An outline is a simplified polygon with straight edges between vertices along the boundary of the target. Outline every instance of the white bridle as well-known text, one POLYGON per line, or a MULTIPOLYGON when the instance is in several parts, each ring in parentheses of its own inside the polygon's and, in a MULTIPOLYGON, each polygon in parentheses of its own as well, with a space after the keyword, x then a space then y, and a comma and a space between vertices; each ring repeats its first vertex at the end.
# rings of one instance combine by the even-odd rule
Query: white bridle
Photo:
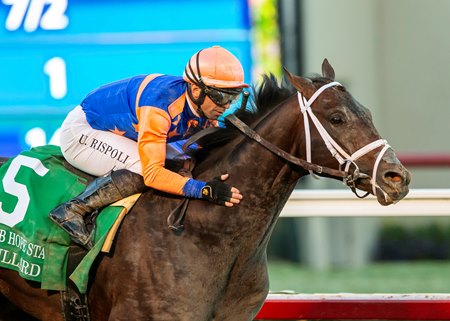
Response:
MULTIPOLYGON (((380 139, 366 145, 350 155, 343 150, 328 133, 314 114, 311 107, 314 102, 323 91, 333 86, 342 86, 340 83, 335 81, 322 86, 308 100, 298 91, 298 98, 301 111, 303 115, 305 132, 306 148, 306 158, 307 162, 311 162, 311 139, 309 119, 311 119, 331 154, 340 164, 340 169, 344 168, 344 172, 348 174, 350 166, 353 164, 355 166, 355 170, 353 176, 349 175, 342 182, 353 189, 356 179, 361 178, 369 178, 373 189, 373 193, 376 197, 376 190, 379 189, 384 195, 386 202, 389 196, 379 187, 376 181, 376 176, 379 164, 384 154, 390 147, 386 140, 380 139), (371 151, 382 146, 383 146, 377 157, 373 167, 372 176, 359 172, 359 168, 355 162, 357 160, 371 151)), ((315 177, 317 176, 311 171, 309 172, 315 177)), ((359 196, 355 191, 354 189, 355 194, 359 196)))

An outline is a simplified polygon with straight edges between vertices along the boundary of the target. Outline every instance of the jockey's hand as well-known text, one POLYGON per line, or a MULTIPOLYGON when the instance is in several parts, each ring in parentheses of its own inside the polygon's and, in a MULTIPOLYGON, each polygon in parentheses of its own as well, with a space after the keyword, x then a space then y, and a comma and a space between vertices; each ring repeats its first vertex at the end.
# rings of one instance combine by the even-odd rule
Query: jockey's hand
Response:
POLYGON ((224 205, 231 208, 235 204, 239 204, 243 196, 237 188, 229 186, 228 184, 223 183, 229 176, 228 174, 224 174, 219 177, 212 180, 213 181, 206 182, 206 185, 202 189, 202 197, 212 202, 220 205, 224 205))

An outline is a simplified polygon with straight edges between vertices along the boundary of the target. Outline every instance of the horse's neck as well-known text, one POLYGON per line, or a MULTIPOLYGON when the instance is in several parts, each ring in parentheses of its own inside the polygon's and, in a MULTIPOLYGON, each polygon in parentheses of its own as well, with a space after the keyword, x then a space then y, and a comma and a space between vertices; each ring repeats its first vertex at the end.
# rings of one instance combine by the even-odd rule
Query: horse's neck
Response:
MULTIPOLYGON (((240 171, 244 177, 242 182, 247 190, 251 190, 252 195, 256 195, 258 199, 266 199, 265 206, 276 209, 284 204, 304 171, 294 171, 293 166, 277 155, 256 142, 246 138, 245 142, 240 149, 239 153, 246 156, 239 160, 238 166, 242 167, 240 171)), ((302 157, 301 152, 303 144, 303 128, 298 115, 295 111, 295 107, 284 103, 269 114, 255 127, 255 131, 262 137, 283 150, 297 157, 302 157)))

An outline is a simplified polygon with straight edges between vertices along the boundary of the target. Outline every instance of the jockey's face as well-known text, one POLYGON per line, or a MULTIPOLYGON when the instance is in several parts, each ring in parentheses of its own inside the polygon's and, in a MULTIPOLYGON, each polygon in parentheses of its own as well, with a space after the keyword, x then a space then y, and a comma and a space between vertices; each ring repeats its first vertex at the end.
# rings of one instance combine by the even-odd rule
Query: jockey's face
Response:
MULTIPOLYGON (((201 104, 201 108, 206 117, 207 118, 211 120, 215 120, 219 118, 230 106, 231 102, 228 103, 222 106, 215 103, 211 100, 211 98, 206 95, 205 99, 202 105, 201 104)), ((198 98, 200 94, 201 90, 198 86, 194 85, 191 85, 193 97, 198 98)))
POLYGON ((211 120, 215 120, 219 118, 230 106, 231 103, 226 104, 222 106, 220 106, 216 104, 207 96, 206 97, 203 104, 201 105, 201 109, 202 109, 206 117, 211 120))

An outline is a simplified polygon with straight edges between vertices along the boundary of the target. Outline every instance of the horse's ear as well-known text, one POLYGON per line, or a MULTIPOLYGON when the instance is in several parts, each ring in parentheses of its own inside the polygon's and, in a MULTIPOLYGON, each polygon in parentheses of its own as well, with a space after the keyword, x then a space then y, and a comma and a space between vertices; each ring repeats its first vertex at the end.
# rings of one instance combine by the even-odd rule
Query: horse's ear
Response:
POLYGON ((333 68, 326 58, 325 58, 322 64, 322 73, 323 77, 328 78, 332 80, 335 80, 335 72, 333 68))
POLYGON ((289 80, 294 87, 295 88, 304 95, 305 95, 309 97, 314 93, 315 89, 312 84, 312 80, 298 76, 291 73, 284 67, 283 68, 289 80))

